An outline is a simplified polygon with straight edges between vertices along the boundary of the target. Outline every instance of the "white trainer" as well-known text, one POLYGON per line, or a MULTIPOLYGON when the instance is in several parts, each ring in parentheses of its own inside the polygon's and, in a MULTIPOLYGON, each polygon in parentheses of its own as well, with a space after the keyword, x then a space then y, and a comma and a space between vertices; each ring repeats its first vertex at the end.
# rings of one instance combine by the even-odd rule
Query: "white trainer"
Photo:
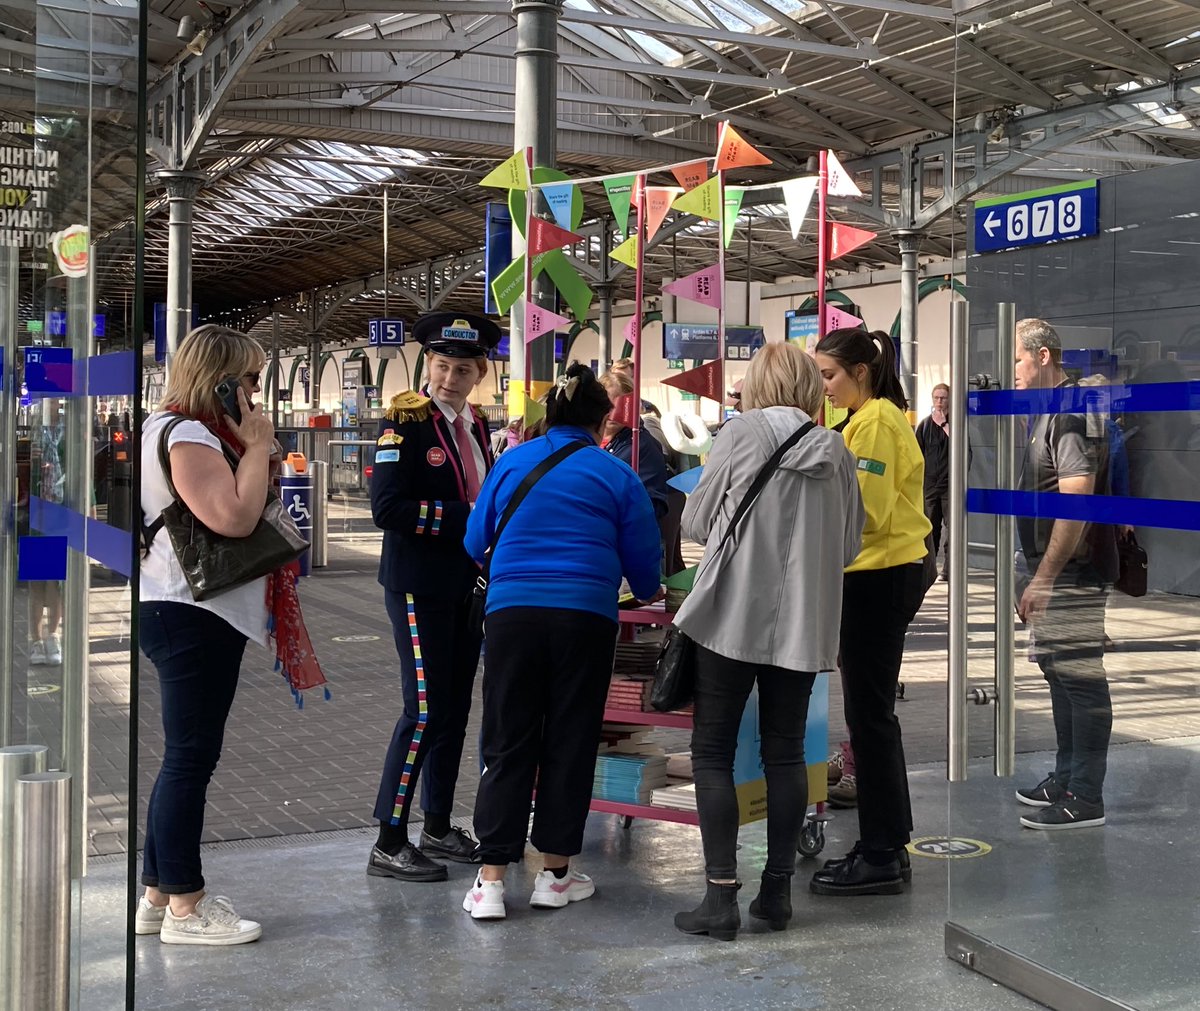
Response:
POLYGON ((503 919, 507 916, 504 902, 504 881, 485 881, 478 875, 463 901, 463 910, 469 912, 473 919, 503 919))
POLYGON ((596 890, 591 877, 572 869, 561 879, 555 877, 551 871, 543 870, 537 874, 533 892, 530 899, 530 905, 537 908, 561 908, 572 902, 580 901, 591 897, 596 890))
POLYGON ((62 654, 60 638, 58 634, 51 634, 45 642, 46 664, 54 666, 58 666, 62 664, 62 654))
POLYGON ((185 917, 176 917, 167 909, 160 933, 161 942, 171 944, 214 945, 235 945, 254 941, 261 937, 262 929, 260 923, 240 918, 227 897, 207 894, 200 899, 193 913, 185 917))
POLYGON ((47 656, 46 645, 43 640, 39 639, 34 641, 30 644, 29 657, 29 661, 30 665, 45 665, 47 662, 47 656))
POLYGON ((143 893, 139 902, 135 916, 135 934, 140 935, 158 934, 161 930, 167 909, 166 905, 159 907, 152 905, 143 893))

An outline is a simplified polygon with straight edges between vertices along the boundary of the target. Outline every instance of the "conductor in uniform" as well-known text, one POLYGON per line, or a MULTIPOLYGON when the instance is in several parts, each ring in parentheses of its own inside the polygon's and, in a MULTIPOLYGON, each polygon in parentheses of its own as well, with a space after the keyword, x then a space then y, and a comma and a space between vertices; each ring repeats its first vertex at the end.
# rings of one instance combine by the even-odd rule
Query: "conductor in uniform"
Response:
POLYGON ((379 428, 370 488, 373 521, 384 533, 379 575, 399 657, 404 708, 394 730, 383 768, 374 814, 379 823, 379 836, 371 852, 366 872, 407 881, 439 881, 447 879, 446 866, 436 860, 478 863, 477 842, 450 820, 481 644, 480 632, 469 627, 469 596, 479 570, 462 546, 468 517, 492 461, 486 418, 467 399, 486 373, 488 353, 502 337, 495 322, 469 313, 441 313, 424 316, 413 326, 413 337, 424 346, 426 385, 420 394, 410 390, 393 397, 379 428), (408 823, 419 779, 424 822, 418 847, 408 840, 408 823))

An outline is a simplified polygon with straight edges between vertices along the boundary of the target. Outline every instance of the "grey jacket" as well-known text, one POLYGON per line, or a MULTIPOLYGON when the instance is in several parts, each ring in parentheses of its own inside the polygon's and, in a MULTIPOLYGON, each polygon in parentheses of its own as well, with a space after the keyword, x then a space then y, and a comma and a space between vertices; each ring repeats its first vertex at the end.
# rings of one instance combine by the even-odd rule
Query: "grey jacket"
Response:
POLYGON ((692 590, 677 615, 675 624, 701 645, 725 657, 805 672, 834 670, 838 653, 843 570, 858 555, 865 516, 855 472, 855 460, 839 434, 818 426, 788 452, 723 549, 719 547, 733 514, 758 473, 780 444, 810 419, 797 408, 775 407, 735 415, 719 432, 696 490, 689 496, 682 518, 683 535, 707 546, 692 590))

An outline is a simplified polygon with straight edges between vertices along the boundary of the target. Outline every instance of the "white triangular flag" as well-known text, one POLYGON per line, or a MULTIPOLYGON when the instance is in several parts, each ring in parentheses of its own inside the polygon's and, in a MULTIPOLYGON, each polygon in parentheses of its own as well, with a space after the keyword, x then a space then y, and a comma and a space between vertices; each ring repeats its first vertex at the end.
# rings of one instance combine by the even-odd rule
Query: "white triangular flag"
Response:
POLYGON ((835 155, 833 151, 827 151, 827 176, 828 182, 827 191, 829 195, 853 197, 861 197, 862 193, 835 155))
POLYGON ((797 238, 799 232, 810 207, 813 194, 819 180, 815 177, 803 177, 787 180, 781 183, 793 239, 797 238))

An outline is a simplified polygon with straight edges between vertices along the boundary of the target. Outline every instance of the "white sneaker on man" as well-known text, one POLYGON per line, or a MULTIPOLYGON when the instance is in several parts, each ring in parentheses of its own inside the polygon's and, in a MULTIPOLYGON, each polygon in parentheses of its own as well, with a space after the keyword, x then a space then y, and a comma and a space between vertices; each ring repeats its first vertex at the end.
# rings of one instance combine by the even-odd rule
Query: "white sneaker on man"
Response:
POLYGON ((29 655, 29 661, 30 665, 45 665, 47 661, 46 643, 42 639, 37 639, 30 644, 29 655))
POLYGON ((58 634, 51 634, 45 642, 46 664, 54 666, 58 666, 62 664, 62 654, 60 638, 58 634))
POLYGON ((504 881, 485 881, 478 873, 476 879, 463 900, 463 910, 469 912, 473 919, 503 919, 507 916, 504 902, 504 881))
POLYGON ((260 923, 240 918, 227 897, 205 894, 197 904, 193 913, 185 917, 176 917, 167 909, 160 932, 160 941, 170 944, 217 945, 235 945, 254 941, 261 937, 262 929, 260 923))
POLYGON ((135 916, 135 935, 147 935, 160 933, 168 906, 155 906, 143 895, 139 901, 135 916))
POLYGON ((533 892, 530 899, 530 905, 537 908, 561 908, 572 902, 580 901, 591 897, 596 890, 590 877, 571 868, 563 878, 556 878, 552 871, 544 870, 537 874, 533 892))

